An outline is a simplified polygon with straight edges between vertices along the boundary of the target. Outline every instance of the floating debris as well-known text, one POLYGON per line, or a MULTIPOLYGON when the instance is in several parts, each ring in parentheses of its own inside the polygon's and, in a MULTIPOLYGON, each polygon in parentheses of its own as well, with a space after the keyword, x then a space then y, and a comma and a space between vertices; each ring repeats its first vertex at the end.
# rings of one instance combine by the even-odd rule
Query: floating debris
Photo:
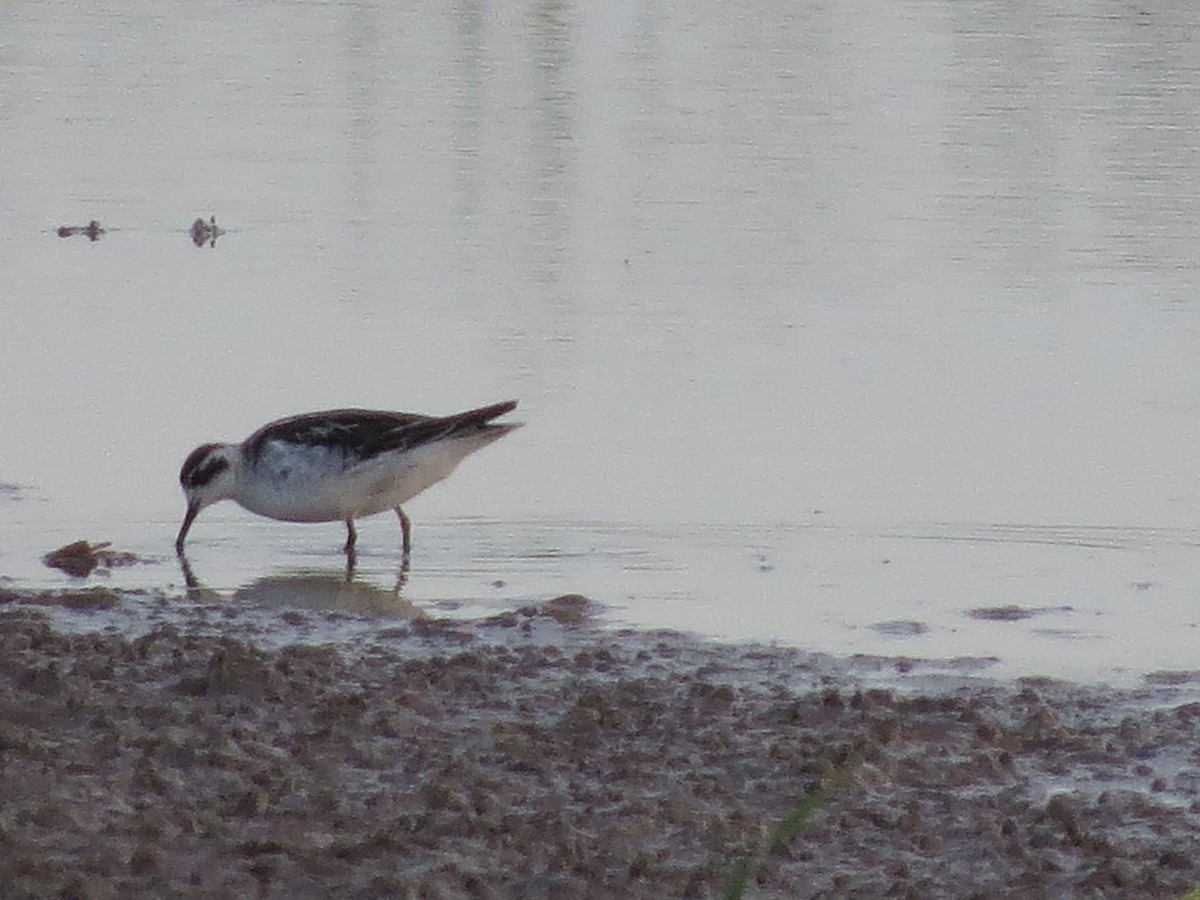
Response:
POLYGON ((913 637, 927 633, 930 629, 925 623, 912 620, 890 620, 873 623, 867 627, 881 635, 897 637, 913 637))
POLYGON ((86 236, 91 241, 96 242, 106 231, 97 220, 92 219, 86 226, 60 226, 56 232, 59 237, 64 238, 80 235, 86 236))
POLYGON ((227 232, 218 226, 214 216, 210 216, 209 222, 205 222, 203 218, 199 217, 195 219, 189 231, 191 239, 196 247, 208 246, 214 248, 218 237, 223 235, 227 232))
POLYGON ((1011 604, 1005 606, 972 608, 966 611, 966 615, 973 619, 985 621, 1018 621, 1049 613, 1072 612, 1073 608, 1069 605, 1052 607, 1025 607, 1011 604))
POLYGON ((49 567, 58 569, 75 578, 85 578, 99 567, 105 570, 138 562, 135 554, 110 550, 111 542, 104 542, 92 544, 85 540, 80 540, 66 545, 48 553, 43 556, 43 563, 49 567))

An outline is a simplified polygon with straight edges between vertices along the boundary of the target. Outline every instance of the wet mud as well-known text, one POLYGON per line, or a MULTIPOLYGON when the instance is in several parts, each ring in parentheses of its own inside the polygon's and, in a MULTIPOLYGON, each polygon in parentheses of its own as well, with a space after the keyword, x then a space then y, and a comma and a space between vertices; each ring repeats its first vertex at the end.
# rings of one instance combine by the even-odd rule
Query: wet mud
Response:
MULTIPOLYGON (((4 591, 0 601, 0 873, 6 897, 357 897, 486 898, 721 897, 742 883, 746 898, 1179 898, 1200 881, 1200 715, 1196 672, 1161 673, 1139 690, 1116 691, 1034 680, 1011 684, 924 673, 919 661, 836 660, 773 647, 718 645, 678 635, 605 631, 592 626, 586 598, 571 596, 474 623, 425 618, 382 623, 368 644, 266 646, 238 628, 234 610, 226 633, 190 628, 184 615, 138 636, 57 629, 45 611, 59 595, 4 591)), ((86 616, 99 596, 62 593, 70 615, 86 616)))

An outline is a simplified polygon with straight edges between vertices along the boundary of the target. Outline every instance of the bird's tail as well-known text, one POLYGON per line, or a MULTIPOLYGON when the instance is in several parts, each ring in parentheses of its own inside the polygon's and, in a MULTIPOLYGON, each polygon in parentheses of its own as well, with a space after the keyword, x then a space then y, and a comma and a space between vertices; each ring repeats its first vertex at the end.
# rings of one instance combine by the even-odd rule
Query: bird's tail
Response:
POLYGON ((491 439, 496 439, 520 427, 523 423, 514 422, 494 423, 490 421, 517 408, 517 400, 506 401, 448 416, 439 420, 443 438, 464 437, 475 434, 486 434, 491 439))

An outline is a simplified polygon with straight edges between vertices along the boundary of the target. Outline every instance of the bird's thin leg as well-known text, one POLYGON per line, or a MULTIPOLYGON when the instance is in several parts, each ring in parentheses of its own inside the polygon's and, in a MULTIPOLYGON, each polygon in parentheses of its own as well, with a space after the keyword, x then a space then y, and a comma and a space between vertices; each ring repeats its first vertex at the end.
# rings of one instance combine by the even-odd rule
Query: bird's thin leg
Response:
POLYGON ((352 518, 347 518, 346 522, 348 533, 347 541, 344 548, 347 562, 346 577, 347 582, 351 581, 353 577, 356 564, 356 555, 355 546, 357 535, 353 520, 352 518))
POLYGON ((187 587, 189 594, 198 590, 203 586, 195 576, 189 562, 184 554, 180 553, 177 557, 181 567, 186 587, 187 587))
POLYGON ((401 564, 397 576, 395 588, 396 593, 399 594, 407 583, 410 567, 410 557, 408 553, 403 554, 401 564))
POLYGON ((401 507, 397 506, 395 510, 399 518, 402 531, 402 553, 406 557, 410 554, 411 546, 411 523, 408 517, 404 512, 401 507))

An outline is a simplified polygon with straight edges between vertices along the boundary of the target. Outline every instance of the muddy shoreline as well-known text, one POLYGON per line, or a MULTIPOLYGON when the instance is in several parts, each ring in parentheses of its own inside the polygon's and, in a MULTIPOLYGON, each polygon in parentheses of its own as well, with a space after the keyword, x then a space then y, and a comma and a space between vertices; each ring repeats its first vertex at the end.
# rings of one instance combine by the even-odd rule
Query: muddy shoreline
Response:
POLYGON ((61 629, 43 610, 54 598, 4 590, 0 599, 0 877, 7 897, 696 897, 721 897, 742 876, 746 897, 831 898, 1179 898, 1200 880, 1200 673, 1161 673, 1136 690, 1111 690, 1042 680, 1008 683, 947 676, 921 679, 920 664, 908 660, 894 688, 872 686, 861 665, 773 647, 717 645, 674 634, 615 632, 594 627, 580 597, 474 622, 427 619, 382 623, 369 646, 266 646, 235 626, 214 633, 211 618, 157 626, 139 636, 61 629))

